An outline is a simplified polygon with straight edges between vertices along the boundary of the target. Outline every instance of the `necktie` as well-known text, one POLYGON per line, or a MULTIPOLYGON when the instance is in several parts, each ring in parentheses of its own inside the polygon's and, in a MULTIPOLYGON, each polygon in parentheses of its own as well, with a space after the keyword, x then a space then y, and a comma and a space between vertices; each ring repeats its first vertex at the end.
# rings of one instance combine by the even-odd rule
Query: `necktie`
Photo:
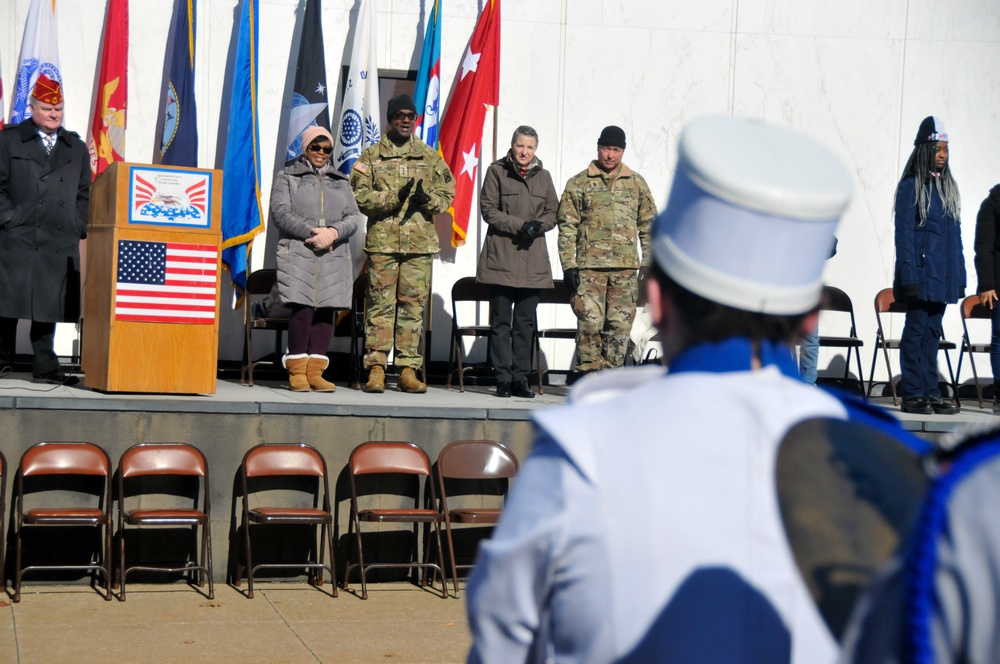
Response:
POLYGON ((47 154, 51 154, 56 142, 56 135, 44 135, 42 138, 47 154))

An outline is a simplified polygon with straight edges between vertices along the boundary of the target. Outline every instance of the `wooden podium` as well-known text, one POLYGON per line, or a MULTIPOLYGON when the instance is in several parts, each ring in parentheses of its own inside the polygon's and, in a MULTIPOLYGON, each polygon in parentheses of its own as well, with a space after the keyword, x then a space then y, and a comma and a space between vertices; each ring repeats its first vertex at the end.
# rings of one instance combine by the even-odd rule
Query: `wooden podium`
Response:
POLYGON ((116 392, 211 394, 215 392, 218 353, 222 171, 115 162, 97 179, 92 188, 86 253, 87 265, 84 290, 82 361, 85 387, 116 392))

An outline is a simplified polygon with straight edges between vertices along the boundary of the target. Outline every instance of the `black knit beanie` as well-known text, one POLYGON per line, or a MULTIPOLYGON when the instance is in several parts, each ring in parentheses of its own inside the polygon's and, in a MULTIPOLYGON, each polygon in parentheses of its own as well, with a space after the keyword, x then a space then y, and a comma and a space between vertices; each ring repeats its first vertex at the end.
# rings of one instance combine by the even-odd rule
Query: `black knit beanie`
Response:
POLYGON ((598 140, 598 146, 618 147, 624 150, 626 147, 626 138, 624 130, 617 126, 611 126, 604 127, 598 140))
POLYGON ((387 112, 387 119, 391 120, 395 113, 406 110, 416 113, 416 107, 412 98, 408 95, 404 94, 400 94, 391 98, 388 103, 387 112))

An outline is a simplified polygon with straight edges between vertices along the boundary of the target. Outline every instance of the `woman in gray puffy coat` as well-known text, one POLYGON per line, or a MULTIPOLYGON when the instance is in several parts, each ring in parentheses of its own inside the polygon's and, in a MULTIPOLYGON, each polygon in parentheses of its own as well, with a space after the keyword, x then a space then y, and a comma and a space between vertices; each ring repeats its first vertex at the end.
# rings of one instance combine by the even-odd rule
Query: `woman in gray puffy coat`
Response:
POLYGON ((539 299, 539 289, 553 288, 549 257, 544 234, 555 227, 559 201, 550 175, 535 156, 538 140, 537 132, 529 126, 520 126, 514 131, 508 156, 491 164, 485 175, 480 198, 482 217, 489 226, 477 268, 477 282, 491 285, 489 348, 497 379, 496 396, 533 398, 528 382, 536 309, 539 299))
POLYGON ((288 330, 288 351, 283 360, 293 391, 335 391, 335 385, 323 379, 322 374, 329 362, 326 353, 332 336, 335 309, 350 309, 354 275, 348 239, 357 231, 362 219, 347 178, 330 165, 333 142, 331 133, 322 127, 310 126, 302 134, 303 154, 276 176, 272 189, 270 207, 271 219, 279 231, 277 253, 278 294, 280 301, 292 310, 288 330))

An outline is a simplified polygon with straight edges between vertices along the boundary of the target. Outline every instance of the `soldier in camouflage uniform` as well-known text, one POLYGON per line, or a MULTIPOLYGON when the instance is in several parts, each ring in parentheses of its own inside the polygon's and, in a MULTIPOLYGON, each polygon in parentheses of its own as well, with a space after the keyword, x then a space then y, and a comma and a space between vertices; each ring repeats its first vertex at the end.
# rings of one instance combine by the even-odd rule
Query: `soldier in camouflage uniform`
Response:
POLYGON ((433 216, 448 210, 455 193, 454 179, 447 165, 438 153, 412 134, 416 112, 413 100, 407 94, 391 98, 388 105, 389 129, 379 142, 366 150, 355 163, 350 180, 359 208, 368 218, 365 251, 368 255, 368 288, 366 296, 366 352, 363 365, 370 370, 366 391, 383 393, 388 354, 395 344, 395 362, 402 370, 398 386, 402 392, 424 393, 427 387, 414 373, 423 365, 420 350, 424 310, 429 297, 433 257, 440 249, 433 216))
POLYGON ((598 158, 586 169, 569 180, 562 196, 558 213, 558 248, 565 279, 574 293, 570 301, 578 320, 576 370, 584 373, 623 365, 635 312, 638 289, 637 269, 650 263, 649 247, 651 226, 656 216, 656 207, 645 179, 621 163, 626 144, 624 131, 615 125, 603 129, 598 142, 598 158), (641 260, 636 243, 641 244, 641 260))

